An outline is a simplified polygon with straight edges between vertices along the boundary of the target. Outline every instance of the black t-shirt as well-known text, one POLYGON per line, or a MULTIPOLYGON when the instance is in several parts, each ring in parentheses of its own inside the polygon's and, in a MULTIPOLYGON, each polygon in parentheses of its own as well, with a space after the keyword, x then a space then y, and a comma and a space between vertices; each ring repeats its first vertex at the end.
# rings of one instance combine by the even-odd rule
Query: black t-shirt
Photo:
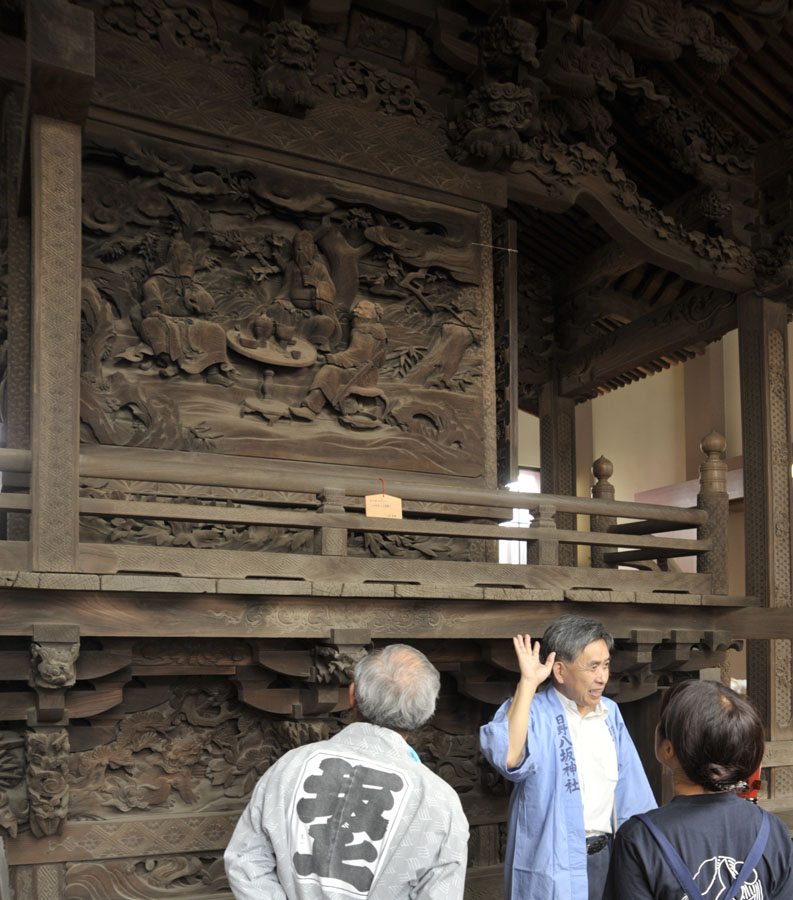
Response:
MULTIPOLYGON (((668 805, 648 813, 653 823, 668 839, 688 868, 705 900, 721 900, 739 873, 741 864, 751 849, 761 824, 761 809, 732 793, 713 794, 675 797, 668 805)), ((685 894, 652 835, 640 820, 634 816, 620 828, 615 841, 603 900, 683 900, 685 894)), ((793 845, 787 826, 772 814, 768 840, 762 858, 739 892, 737 900, 793 900, 793 845)))

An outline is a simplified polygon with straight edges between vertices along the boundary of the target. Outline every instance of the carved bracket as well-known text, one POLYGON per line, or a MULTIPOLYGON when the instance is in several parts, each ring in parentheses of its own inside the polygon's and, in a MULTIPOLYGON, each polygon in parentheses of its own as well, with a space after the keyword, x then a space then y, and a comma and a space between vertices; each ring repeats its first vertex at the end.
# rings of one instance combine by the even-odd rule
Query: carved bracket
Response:
POLYGON ((237 676, 231 680, 236 685, 239 699, 244 703, 262 711, 290 716, 295 719, 346 709, 349 705, 347 691, 337 686, 325 686, 307 683, 305 687, 291 686, 274 686, 276 679, 275 674, 253 667, 238 667, 237 676))
POLYGON ((364 629, 331 629, 331 639, 318 644, 314 651, 314 665, 312 669, 312 681, 320 683, 336 683, 340 685, 348 685, 353 681, 355 666, 359 660, 365 656, 371 643, 371 634, 364 629))
POLYGON ((78 626, 46 623, 34 623, 31 647, 31 670, 29 682, 36 692, 36 708, 28 716, 30 724, 62 722, 65 715, 66 689, 76 683, 76 663, 80 650, 78 626))
POLYGON ((688 630, 673 630, 670 637, 653 649, 653 670, 657 672, 689 672, 709 668, 719 667, 725 658, 728 649, 740 649, 743 642, 732 638, 730 631, 709 631, 704 633, 688 630))

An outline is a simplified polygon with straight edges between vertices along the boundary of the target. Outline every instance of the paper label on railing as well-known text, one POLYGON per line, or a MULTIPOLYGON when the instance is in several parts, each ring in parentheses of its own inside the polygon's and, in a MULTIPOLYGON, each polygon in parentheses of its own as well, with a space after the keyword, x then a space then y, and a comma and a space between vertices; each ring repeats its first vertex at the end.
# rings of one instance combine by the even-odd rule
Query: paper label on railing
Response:
POLYGON ((366 516, 383 518, 402 519, 402 502, 401 498, 381 493, 365 496, 365 512, 366 516))

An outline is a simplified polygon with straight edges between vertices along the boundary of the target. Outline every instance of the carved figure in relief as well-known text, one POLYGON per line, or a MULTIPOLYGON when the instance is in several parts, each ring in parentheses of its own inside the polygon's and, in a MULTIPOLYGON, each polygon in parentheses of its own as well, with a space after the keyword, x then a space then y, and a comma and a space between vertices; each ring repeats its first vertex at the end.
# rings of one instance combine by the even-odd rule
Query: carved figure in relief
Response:
MULTIPOLYGON (((275 298, 275 303, 294 316, 300 315, 311 318, 306 333, 308 340, 317 345, 321 352, 329 352, 341 334, 341 327, 336 314, 336 289, 329 269, 318 250, 312 232, 301 229, 292 240, 293 259, 281 259, 284 276, 282 287, 275 298)), ((272 315, 279 316, 277 307, 272 315)), ((289 318, 282 323, 289 325, 289 318)))
POLYGON ((269 22, 264 39, 262 51, 254 62, 257 91, 256 99, 259 104, 287 115, 302 116, 316 104, 310 77, 314 73, 318 41, 318 33, 308 25, 293 21, 269 22))
POLYGON ((356 665, 349 695, 356 720, 331 739, 297 748, 270 767, 257 785, 226 849, 225 860, 229 885, 236 900, 258 900, 264 895, 277 895, 292 900, 317 900, 340 892, 349 898, 426 896, 458 900, 462 897, 467 859, 468 827, 458 795, 449 785, 423 765, 404 737, 422 726, 432 717, 440 687, 440 675, 425 656, 414 648, 398 644, 385 647, 365 656, 356 665))
POLYGON ((280 419, 288 419, 292 416, 290 408, 286 403, 270 397, 270 391, 274 373, 274 369, 266 369, 260 388, 260 397, 252 396, 244 398, 241 403, 240 416, 251 414, 260 415, 270 426, 280 419))
POLYGON ((308 393, 299 407, 293 407, 292 412, 297 418, 313 419, 327 403, 340 414, 342 422, 358 428, 372 428, 381 424, 388 410, 388 397, 377 387, 378 371, 385 358, 387 335, 379 320, 382 314, 380 305, 369 300, 360 300, 353 309, 353 322, 348 349, 327 355, 327 363, 316 373, 308 393))
POLYGON ((112 312, 92 279, 83 279, 81 293, 81 310, 84 326, 87 332, 83 339, 82 377, 98 387, 106 387, 106 381, 103 377, 102 368, 103 361, 109 356, 110 347, 115 334, 112 312))
POLYGON ((538 37, 537 27, 526 21, 515 17, 505 16, 497 16, 486 26, 479 29, 477 33, 477 40, 483 59, 489 68, 498 71, 512 71, 521 66, 536 69, 539 65, 536 42, 538 37))
POLYGON ((61 688, 73 686, 76 681, 76 674, 75 663, 78 658, 80 648, 78 643, 35 642, 31 643, 31 659, 33 670, 32 680, 34 685, 46 688, 61 688))
POLYGON ((144 339, 152 349, 157 364, 162 367, 162 375, 175 376, 180 369, 189 374, 203 373, 208 383, 228 385, 232 382, 224 373, 231 370, 226 351, 226 331, 219 323, 200 318, 212 312, 215 306, 213 296, 196 281, 193 250, 188 242, 181 238, 174 238, 171 243, 167 263, 155 270, 143 285, 143 293, 141 330, 144 339))
POLYGON ((471 156, 489 168, 521 158, 524 153, 524 142, 537 133, 539 126, 534 117, 535 97, 531 87, 510 82, 490 82, 475 90, 469 95, 462 113, 450 127, 450 137, 457 150, 456 155, 464 160, 466 156, 471 156))
MULTIPOLYGON (((472 216, 407 198, 382 199, 362 188, 339 200, 330 181, 263 164, 228 171, 215 155, 200 157, 165 144, 124 139, 115 147, 91 145, 86 162, 85 245, 86 290, 83 338, 85 375, 81 392, 81 438, 90 442, 268 457, 277 441, 279 458, 307 457, 306 435, 340 424, 337 443, 316 448, 323 460, 363 459, 369 448, 364 430, 394 429, 393 467, 424 471, 481 471, 481 458, 459 453, 459 446, 482 446, 476 425, 481 404, 482 358, 475 333, 481 328, 480 253, 470 250, 478 228, 472 216), (392 419, 390 410, 401 386, 401 411, 392 419), (415 368, 429 354, 428 366, 415 368)), ((262 531, 221 528, 186 531, 150 521, 139 529, 90 521, 106 541, 113 530, 123 541, 178 541, 206 547, 242 542, 251 549, 263 543, 262 531)))

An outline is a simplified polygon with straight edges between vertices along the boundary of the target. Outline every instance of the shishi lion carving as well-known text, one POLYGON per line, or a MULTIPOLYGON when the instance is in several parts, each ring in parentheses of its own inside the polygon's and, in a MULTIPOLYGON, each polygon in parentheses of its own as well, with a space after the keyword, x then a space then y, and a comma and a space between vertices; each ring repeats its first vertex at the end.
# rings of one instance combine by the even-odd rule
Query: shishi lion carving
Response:
POLYGON ((32 680, 35 686, 47 688, 62 688, 74 686, 76 680, 76 671, 75 664, 79 654, 79 643, 41 643, 33 642, 31 646, 32 680))

